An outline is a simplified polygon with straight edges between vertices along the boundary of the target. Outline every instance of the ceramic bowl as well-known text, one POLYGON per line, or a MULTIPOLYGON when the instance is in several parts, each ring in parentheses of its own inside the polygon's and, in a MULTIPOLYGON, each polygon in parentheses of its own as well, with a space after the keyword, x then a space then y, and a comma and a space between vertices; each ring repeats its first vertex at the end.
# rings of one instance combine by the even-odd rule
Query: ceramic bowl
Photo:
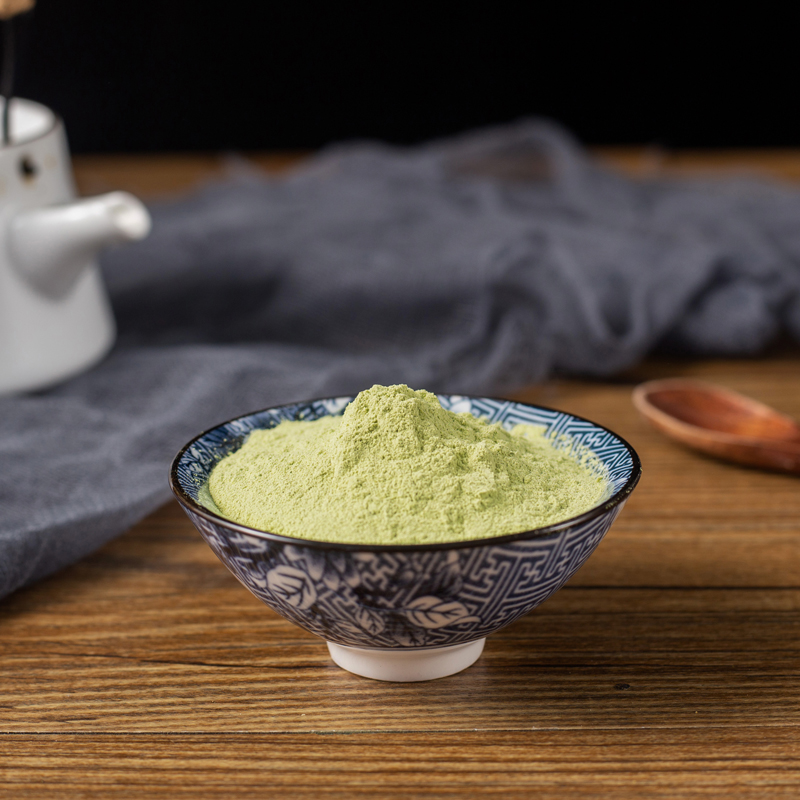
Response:
POLYGON ((591 450, 597 457, 596 467, 607 475, 609 489, 601 503, 581 515, 550 526, 514 534, 450 544, 373 546, 338 544, 299 539, 256 530, 224 518, 215 507, 206 486, 215 463, 239 448, 252 430, 273 427, 283 420, 312 420, 322 416, 342 414, 352 397, 331 398, 266 409, 228 421, 194 438, 175 456, 169 482, 181 505, 213 551, 246 588, 285 618, 325 640, 336 664, 364 677, 398 681, 427 680, 452 674, 469 666, 480 656, 486 636, 511 623, 550 597, 580 568, 601 541, 639 480, 641 468, 637 454, 622 438, 602 426, 576 416, 542 407, 496 399, 440 395, 441 404, 452 411, 469 413, 509 427, 521 423, 544 426, 560 447, 591 450))

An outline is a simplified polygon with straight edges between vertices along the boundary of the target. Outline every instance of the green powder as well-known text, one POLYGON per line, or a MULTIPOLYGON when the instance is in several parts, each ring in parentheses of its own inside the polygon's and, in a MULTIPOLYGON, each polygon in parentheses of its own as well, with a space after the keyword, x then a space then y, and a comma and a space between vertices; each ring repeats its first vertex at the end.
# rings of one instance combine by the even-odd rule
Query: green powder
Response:
POLYGON ((444 409, 434 394, 402 386, 376 386, 359 394, 341 416, 308 421, 286 421, 271 429, 253 431, 242 447, 215 466, 209 481, 210 495, 223 516, 257 529, 305 539, 366 544, 415 544, 459 541, 521 532, 564 520, 590 509, 605 497, 608 483, 598 467, 554 447, 541 428, 521 424, 510 432, 466 413, 457 414, 444 409))

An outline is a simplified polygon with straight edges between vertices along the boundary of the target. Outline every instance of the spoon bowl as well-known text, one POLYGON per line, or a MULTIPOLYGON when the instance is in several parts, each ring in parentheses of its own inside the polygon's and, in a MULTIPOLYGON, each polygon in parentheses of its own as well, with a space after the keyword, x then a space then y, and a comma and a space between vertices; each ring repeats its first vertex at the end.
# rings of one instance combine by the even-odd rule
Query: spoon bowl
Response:
POLYGON ((800 474, 800 425, 793 419, 758 401, 728 389, 705 382, 687 379, 668 379, 646 382, 633 391, 633 402, 638 411, 660 431, 688 446, 716 457, 751 466, 800 474))

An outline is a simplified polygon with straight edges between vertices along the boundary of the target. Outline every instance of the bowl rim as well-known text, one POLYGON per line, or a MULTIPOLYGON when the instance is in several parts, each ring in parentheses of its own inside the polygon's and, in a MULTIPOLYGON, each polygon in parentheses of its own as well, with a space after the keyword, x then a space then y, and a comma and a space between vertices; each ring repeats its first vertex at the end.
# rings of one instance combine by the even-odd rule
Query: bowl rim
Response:
POLYGON ((632 460, 631 473, 624 485, 605 501, 581 514, 551 525, 499 536, 450 542, 440 542, 424 544, 370 544, 334 542, 293 537, 256 529, 229 519, 202 506, 185 492, 178 479, 177 471, 184 454, 203 437, 224 426, 255 415, 292 406, 305 405, 349 397, 351 402, 357 396, 346 394, 336 397, 328 397, 285 403, 242 414, 212 426, 194 437, 179 450, 172 462, 169 475, 169 485, 179 502, 197 515, 215 524, 242 534, 279 543, 327 550, 331 549, 354 552, 405 552, 461 549, 514 542, 519 540, 542 539, 551 537, 568 528, 575 527, 607 513, 626 501, 638 483, 642 473, 641 461, 635 449, 621 436, 609 428, 579 415, 546 406, 491 396, 437 393, 441 396, 480 401, 510 402, 520 406, 563 414, 594 426, 612 435, 626 448, 632 460))

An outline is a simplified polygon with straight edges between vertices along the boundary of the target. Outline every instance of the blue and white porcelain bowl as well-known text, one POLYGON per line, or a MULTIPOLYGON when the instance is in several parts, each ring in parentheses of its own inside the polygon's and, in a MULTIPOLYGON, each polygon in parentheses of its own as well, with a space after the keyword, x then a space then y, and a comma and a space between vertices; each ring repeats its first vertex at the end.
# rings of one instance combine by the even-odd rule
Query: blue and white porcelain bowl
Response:
POLYGON ((324 415, 341 415, 352 397, 331 398, 270 408, 225 422, 190 441, 174 458, 169 482, 181 505, 213 551, 247 589, 282 616, 326 640, 333 660, 341 667, 370 678, 399 681, 426 680, 452 674, 468 667, 480 656, 486 636, 511 623, 550 597, 580 568, 601 541, 639 480, 641 468, 637 454, 622 438, 602 426, 564 412, 505 400, 439 395, 443 407, 458 412, 467 412, 510 427, 522 423, 544 426, 558 446, 583 451, 587 447, 597 457, 595 467, 607 477, 608 490, 601 503, 581 515, 547 527, 498 537, 448 544, 363 546, 304 540, 256 530, 229 520, 216 509, 207 489, 209 474, 220 460, 240 447, 252 430, 273 427, 284 420, 313 420, 324 415))

